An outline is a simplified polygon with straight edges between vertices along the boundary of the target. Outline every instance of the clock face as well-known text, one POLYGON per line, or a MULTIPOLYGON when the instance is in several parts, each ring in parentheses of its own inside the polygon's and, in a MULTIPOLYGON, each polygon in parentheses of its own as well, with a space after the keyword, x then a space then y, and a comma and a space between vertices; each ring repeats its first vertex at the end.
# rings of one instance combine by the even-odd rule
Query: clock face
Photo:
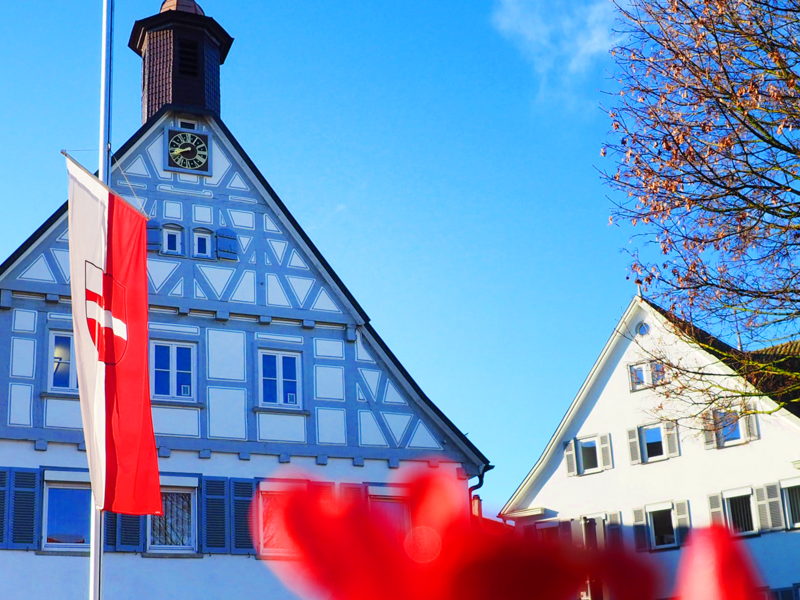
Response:
POLYGON ((209 156, 208 135, 190 131, 168 130, 167 159, 167 168, 177 169, 209 174, 209 156))

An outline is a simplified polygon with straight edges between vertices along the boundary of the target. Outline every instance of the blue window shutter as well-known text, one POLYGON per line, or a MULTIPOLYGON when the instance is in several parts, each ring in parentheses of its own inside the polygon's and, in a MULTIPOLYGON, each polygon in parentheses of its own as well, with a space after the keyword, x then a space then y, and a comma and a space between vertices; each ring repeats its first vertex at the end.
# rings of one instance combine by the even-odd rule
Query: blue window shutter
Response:
POLYGON ((216 232, 217 242, 217 250, 218 258, 222 259, 235 260, 237 259, 238 251, 238 240, 236 235, 231 229, 221 228, 216 232))
POLYGON ((40 496, 40 473, 38 469, 12 469, 10 473, 11 477, 9 519, 8 534, 9 538, 8 549, 38 549, 40 510, 41 501, 40 496))
POLYGON ((161 225, 156 219, 150 219, 147 223, 147 247, 148 251, 155 251, 157 252, 161 250, 162 236, 161 225))
POLYGON ((116 551, 117 543, 117 528, 118 514, 109 511, 104 513, 104 552, 112 552, 116 551))
POLYGON ((10 469, 0 469, 0 549, 7 548, 8 538, 8 515, 9 499, 10 477, 10 469))
POLYGON ((204 477, 202 484, 202 552, 207 553, 226 553, 230 552, 229 517, 229 490, 227 477, 204 477))
POLYGON ((362 484, 341 484, 340 489, 341 489, 342 499, 352 504, 366 506, 368 498, 367 494, 368 490, 367 486, 362 484))
POLYGON ((117 551, 140 552, 144 552, 144 525, 146 517, 134 515, 127 515, 119 514, 116 519, 117 523, 117 551))
POLYGON ((256 554, 250 528, 250 511, 256 488, 256 482, 251 479, 230 478, 229 482, 230 488, 231 508, 230 512, 231 554, 256 554))

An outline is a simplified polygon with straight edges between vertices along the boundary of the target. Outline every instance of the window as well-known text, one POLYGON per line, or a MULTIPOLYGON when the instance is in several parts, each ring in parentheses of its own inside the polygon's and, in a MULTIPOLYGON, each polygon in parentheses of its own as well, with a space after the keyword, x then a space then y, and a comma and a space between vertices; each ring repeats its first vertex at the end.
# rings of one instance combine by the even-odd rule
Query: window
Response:
POLYGON ((196 488, 162 488, 162 501, 164 514, 160 516, 153 516, 149 517, 148 538, 148 550, 152 552, 195 552, 197 536, 196 499, 196 488))
POLYGON ((193 121, 183 120, 179 120, 178 125, 179 128, 190 130, 195 130, 197 126, 197 123, 193 121))
POLYGON ((150 348, 150 371, 152 396, 182 400, 195 400, 194 353, 194 345, 155 341, 151 341, 150 348))
POLYGON ((584 547, 588 549, 599 549, 605 546, 605 532, 606 514, 585 516, 582 518, 583 532, 583 539, 584 547))
POLYGON ((756 414, 751 412, 756 409, 748 403, 742 411, 731 409, 715 409, 704 414, 704 440, 706 449, 722 448, 742 444, 759 438, 758 424, 756 414), (751 414, 741 414, 745 411, 751 414))
POLYGON ((261 382, 260 391, 261 403, 265 406, 277 406, 298 409, 302 407, 301 387, 299 383, 299 376, 301 372, 300 355, 295 353, 288 353, 268 351, 259 351, 259 378, 261 382))
POLYGON ((183 252, 182 247, 182 232, 178 229, 164 226, 163 233, 162 252, 170 254, 180 254, 183 252))
POLYGON ((629 376, 630 390, 635 391, 660 385, 666 382, 666 369, 664 363, 654 360, 649 361, 628 366, 629 376))
POLYGON ((788 526, 791 528, 800 528, 800 484, 784 488, 785 502, 787 508, 788 518, 788 526))
POLYGON ((383 521, 394 531, 400 544, 404 542, 407 535, 411 530, 411 523, 406 488, 391 486, 368 486, 369 511, 372 516, 383 521))
POLYGON ((744 535, 752 533, 756 533, 758 529, 755 523, 752 507, 752 493, 726 497, 726 507, 727 519, 730 529, 736 533, 744 535))
POLYGON ((53 482, 45 482, 45 491, 43 529, 43 549, 48 550, 85 550, 89 548, 90 534, 91 490, 88 484, 53 482))
POLYGON ((739 425, 739 417, 738 413, 731 411, 716 410, 714 413, 714 420, 717 427, 718 436, 722 445, 734 443, 742 441, 742 437, 739 425))
POLYGON ((786 487, 786 483, 796 483, 796 479, 785 482, 768 484, 752 488, 748 487, 725 491, 720 494, 712 494, 708 496, 708 502, 711 520, 712 524, 726 526, 734 533, 742 536, 773 531, 781 531, 786 528, 783 501, 785 497, 788 505, 791 500, 790 496, 781 493, 781 486, 786 487))
POLYGON ((57 392, 78 393, 77 371, 75 367, 75 353, 73 341, 73 336, 72 332, 50 331, 50 356, 52 356, 53 363, 48 382, 49 391, 57 392))
POLYGON ((194 234, 194 245, 193 252, 195 257, 206 258, 211 258, 212 256, 211 234, 203 232, 195 231, 194 234))
POLYGON ((662 437, 662 430, 660 425, 656 425, 642 428, 642 440, 645 460, 648 461, 664 457, 665 455, 662 437))
POLYGON ((650 540, 652 548, 657 548, 672 547, 676 545, 676 532, 673 520, 673 510, 670 508, 668 509, 655 510, 648 512, 648 517, 650 529, 650 540))
POLYGON ((369 503, 371 514, 375 515, 389 523, 392 529, 396 531, 401 539, 405 539, 406 534, 410 531, 410 519, 407 501, 404 497, 388 496, 370 496, 369 503))
POLYGON ((258 493, 259 508, 258 513, 258 537, 257 550, 259 555, 269 557, 280 557, 293 556, 297 554, 297 548, 285 529, 283 515, 287 505, 287 501, 292 493, 305 491, 332 494, 334 489, 333 484, 314 484, 310 486, 307 481, 287 480, 267 480, 259 482, 258 493))
POLYGON ((567 442, 565 450, 565 459, 568 476, 582 475, 594 473, 613 468, 611 449, 610 434, 600 434, 599 435, 589 436, 567 442))
POLYGON ((679 443, 679 438, 677 430, 677 423, 672 420, 649 424, 628 430, 627 434, 630 454, 631 464, 648 463, 660 461, 672 457, 680 456, 679 443))
POLYGON ((648 505, 643 508, 634 509, 634 538, 637 551, 660 550, 679 547, 686 540, 690 524, 690 518, 688 501, 676 501, 648 505))
POLYGON ((592 471, 598 470, 599 466, 599 462, 597 442, 597 438, 595 437, 578 441, 579 453, 579 458, 582 472, 585 473, 592 471))

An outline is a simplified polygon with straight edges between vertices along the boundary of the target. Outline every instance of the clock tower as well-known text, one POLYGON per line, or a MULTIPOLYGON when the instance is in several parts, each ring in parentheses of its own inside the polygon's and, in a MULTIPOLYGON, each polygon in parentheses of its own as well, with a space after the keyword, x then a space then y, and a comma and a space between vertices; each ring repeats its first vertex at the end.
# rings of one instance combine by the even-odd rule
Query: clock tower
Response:
POLYGON ((129 47, 142 57, 142 117, 144 123, 165 104, 172 104, 184 108, 191 113, 194 109, 220 116, 220 69, 234 40, 213 18, 205 16, 204 12, 194 0, 164 0, 159 14, 137 21, 134 25, 129 42, 129 47))

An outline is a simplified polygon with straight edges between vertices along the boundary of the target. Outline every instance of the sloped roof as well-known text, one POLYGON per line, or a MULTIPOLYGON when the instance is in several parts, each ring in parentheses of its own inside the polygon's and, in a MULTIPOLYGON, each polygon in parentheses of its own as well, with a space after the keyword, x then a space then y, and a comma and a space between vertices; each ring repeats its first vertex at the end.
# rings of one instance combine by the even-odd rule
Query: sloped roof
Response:
POLYGON ((736 349, 713 335, 689 322, 684 320, 650 300, 642 298, 642 301, 661 314, 683 334, 738 373, 756 389, 778 403, 785 403, 786 410, 800 417, 800 375, 800 340, 791 341, 760 349, 748 351, 736 349))
MULTIPOLYGON (((531 470, 500 512, 500 517, 513 518, 511 513, 519 513, 518 504, 533 484, 540 471, 560 448, 560 442, 565 431, 572 421, 613 347, 625 334, 626 329, 630 330, 630 319, 637 305, 645 307, 671 324, 691 342, 695 342, 701 348, 740 374, 758 390, 766 396, 777 402, 789 401, 790 395, 784 400, 780 394, 770 393, 770 390, 783 389, 780 384, 785 384, 786 379, 774 374, 768 376, 764 373, 754 373, 753 366, 758 357, 765 354, 787 357, 787 371, 800 374, 800 356, 791 353, 800 348, 800 342, 791 342, 770 348, 749 352, 740 351, 704 330, 680 318, 652 301, 636 295, 629 304, 580 389, 541 455, 531 470)), ((785 408, 795 416, 800 417, 800 402, 787 404, 785 408)), ((800 387, 800 376, 793 385, 800 387)), ((800 397, 800 392, 791 398, 800 397)))
MULTIPOLYGON (((442 426, 449 430, 485 472, 493 468, 489 460, 432 401, 422 390, 370 323, 367 314, 312 241, 218 115, 208 111, 202 111, 195 107, 184 107, 177 105, 165 104, 135 132, 112 156, 112 164, 121 160, 132 147, 136 145, 167 112, 173 111, 204 115, 214 120, 235 150, 289 221, 294 229, 351 305, 358 316, 363 322, 363 326, 373 338, 393 366, 399 371, 433 415, 441 421, 442 426)), ((0 276, 10 269, 49 229, 65 215, 68 206, 66 201, 0 265, 0 276)))

